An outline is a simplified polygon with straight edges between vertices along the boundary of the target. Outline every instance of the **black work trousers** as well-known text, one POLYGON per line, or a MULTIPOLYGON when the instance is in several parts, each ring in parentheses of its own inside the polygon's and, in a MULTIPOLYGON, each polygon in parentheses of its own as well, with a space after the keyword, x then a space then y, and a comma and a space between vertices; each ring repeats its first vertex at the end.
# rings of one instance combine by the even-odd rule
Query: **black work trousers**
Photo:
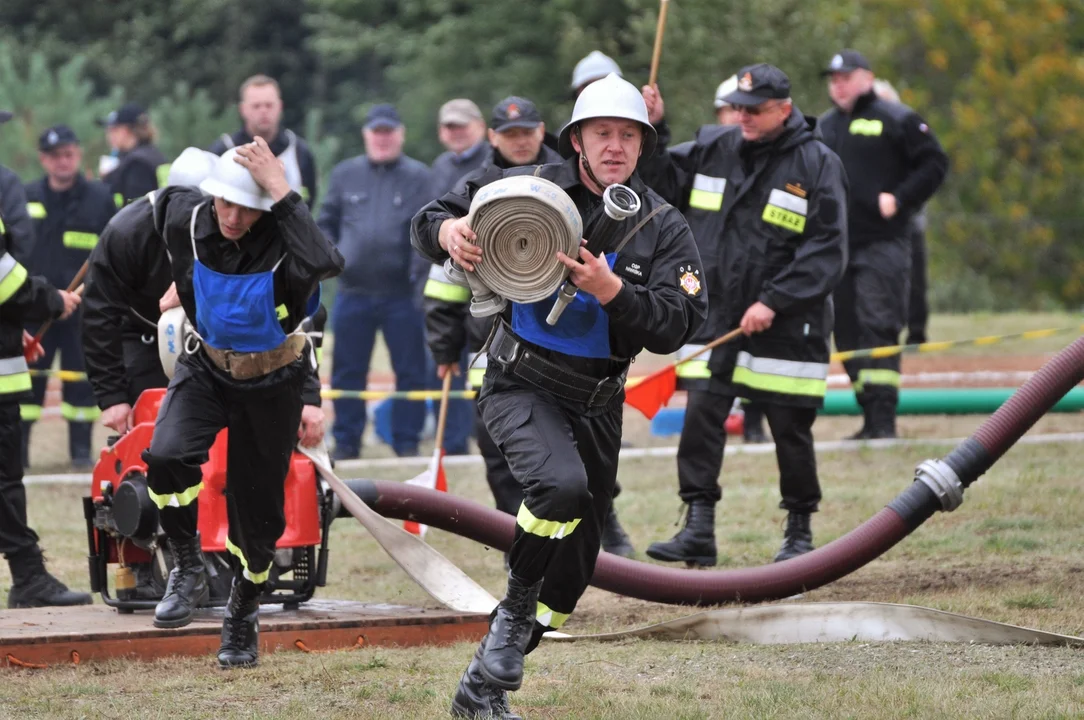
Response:
POLYGON ((486 467, 486 479, 494 497, 496 509, 508 514, 516 515, 523 499, 523 492, 500 449, 493 440, 482 418, 480 407, 475 403, 477 416, 475 426, 477 443, 486 467))
POLYGON ((929 314, 929 306, 927 294, 928 280, 928 261, 926 240, 925 219, 916 217, 911 221, 909 234, 911 242, 911 280, 907 326, 908 330, 907 343, 922 343, 927 341, 927 329, 929 314))
POLYGON ((303 385, 308 371, 308 355, 263 377, 245 381, 234 380, 214 366, 201 350, 194 355, 181 357, 160 409, 150 449, 143 456, 148 465, 148 485, 160 512, 161 525, 170 539, 194 538, 197 531, 197 501, 203 478, 201 465, 208 460, 208 452, 221 428, 228 429, 226 497, 229 528, 227 548, 238 560, 242 576, 256 584, 266 581, 278 540, 285 529, 284 486, 300 423, 303 385))
MULTIPOLYGON (((720 478, 726 441, 725 422, 735 398, 704 391, 690 391, 677 453, 679 494, 683 502, 719 502, 722 496, 720 478)), ((818 477, 811 429, 817 414, 816 408, 791 407, 762 401, 757 404, 763 411, 774 439, 780 476, 781 508, 792 512, 805 514, 815 512, 822 497, 818 477)))
MULTIPOLYGON (((555 399, 550 393, 514 382, 505 375, 490 392, 484 393, 480 405, 484 422, 523 491, 523 500, 518 512, 516 532, 509 558, 510 573, 528 585, 543 580, 537 608, 535 631, 528 649, 532 649, 546 630, 559 628, 567 620, 590 581, 600 548, 603 524, 611 504, 617 472, 622 426, 622 404, 617 401, 588 413, 555 399)), ((487 371, 487 384, 497 371, 492 364, 487 371)))
POLYGON ((158 350, 157 337, 153 332, 142 336, 124 336, 122 344, 124 367, 128 382, 127 399, 128 404, 134 406, 141 393, 148 389, 168 387, 169 380, 163 372, 158 350))
MULTIPOLYGON (((897 345, 907 319, 911 270, 911 238, 905 234, 898 237, 881 238, 852 247, 849 264, 843 279, 834 292, 835 324, 835 339, 838 350, 843 351, 897 345)), ((868 414, 873 406, 894 418, 898 395, 900 375, 900 358, 899 354, 884 358, 859 358, 844 363, 860 404, 868 414)))
POLYGON ((28 526, 26 493, 23 481, 23 467, 21 454, 22 428, 19 404, 4 401, 0 406, 0 554, 9 556, 36 546, 39 539, 35 532, 28 526))

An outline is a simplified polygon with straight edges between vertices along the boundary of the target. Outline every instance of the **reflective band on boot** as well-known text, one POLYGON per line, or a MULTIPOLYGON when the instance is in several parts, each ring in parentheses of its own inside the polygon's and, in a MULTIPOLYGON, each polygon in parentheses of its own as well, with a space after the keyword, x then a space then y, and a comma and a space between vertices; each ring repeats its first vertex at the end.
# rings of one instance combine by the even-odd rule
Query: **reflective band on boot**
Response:
POLYGON ((545 538, 560 539, 572 534, 582 519, 578 518, 567 522, 551 521, 538 518, 527 508, 526 504, 522 503, 517 515, 517 523, 525 532, 545 538))

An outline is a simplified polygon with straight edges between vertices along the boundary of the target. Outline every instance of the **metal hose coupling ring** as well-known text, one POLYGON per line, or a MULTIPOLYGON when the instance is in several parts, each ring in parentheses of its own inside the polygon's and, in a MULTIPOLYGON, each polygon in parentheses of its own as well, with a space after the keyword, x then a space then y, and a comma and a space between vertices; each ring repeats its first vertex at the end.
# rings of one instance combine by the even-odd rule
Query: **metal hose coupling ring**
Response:
POLYGON ((491 314, 500 310, 494 297, 521 303, 537 302, 553 294, 565 278, 566 268, 555 258, 558 250, 575 258, 583 233, 582 222, 579 212, 571 198, 556 184, 540 177, 521 175, 500 179, 480 189, 471 203, 468 220, 484 256, 473 273, 464 273, 473 293, 471 312, 477 317, 481 311, 491 314))
POLYGON ((943 461, 930 459, 920 463, 916 468, 915 481, 924 483, 935 495, 940 502, 943 511, 950 512, 956 509, 962 504, 964 497, 964 488, 957 475, 949 465, 943 461))
MULTIPOLYGON (((627 186, 615 183, 607 187, 603 194, 603 202, 604 212, 587 232, 586 239, 590 250, 619 252, 621 247, 614 247, 623 229, 624 221, 638 213, 642 205, 639 196, 627 186)), ((579 291, 571 281, 565 279, 551 310, 546 319, 547 325, 554 326, 579 291)), ((565 275, 567 279, 567 269, 565 275)))

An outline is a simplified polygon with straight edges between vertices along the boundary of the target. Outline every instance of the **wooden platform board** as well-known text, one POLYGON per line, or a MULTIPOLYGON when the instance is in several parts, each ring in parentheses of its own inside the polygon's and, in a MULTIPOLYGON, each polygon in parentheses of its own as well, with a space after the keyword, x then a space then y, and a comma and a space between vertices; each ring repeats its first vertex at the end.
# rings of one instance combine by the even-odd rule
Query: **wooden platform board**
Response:
MULTIPOLYGON (((102 604, 70 608, 48 608, 0 611, 0 665, 7 667, 28 667, 91 662, 112 658, 147 660, 170 656, 212 656, 219 648, 223 608, 200 610, 192 624, 181 629, 158 629, 152 625, 153 611, 122 614, 102 604)), ((296 610, 286 610, 280 605, 263 605, 260 612, 260 653, 265 654, 282 650, 300 652, 375 646, 418 646, 480 640, 488 628, 488 616, 390 605, 330 600, 313 600, 296 610)))

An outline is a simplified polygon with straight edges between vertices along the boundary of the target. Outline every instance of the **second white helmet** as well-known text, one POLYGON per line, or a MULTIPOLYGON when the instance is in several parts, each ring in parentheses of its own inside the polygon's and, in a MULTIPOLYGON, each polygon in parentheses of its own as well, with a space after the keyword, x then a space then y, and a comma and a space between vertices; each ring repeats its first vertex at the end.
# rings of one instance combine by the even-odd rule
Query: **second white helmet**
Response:
POLYGON ((167 185, 172 186, 198 186, 210 176, 219 159, 216 154, 194 147, 187 147, 171 164, 168 172, 167 185))
POLYGON ((722 99, 734 92, 738 90, 738 80, 737 75, 733 75, 721 83, 716 90, 714 101, 714 108, 719 109, 731 105, 722 99))
POLYGON ((238 149, 230 148, 218 159, 210 176, 199 184, 199 188, 207 194, 247 208, 270 211, 274 201, 268 192, 256 182, 247 168, 235 161, 238 149))
POLYGON ((613 73, 587 86, 576 100, 571 120, 563 128, 559 137, 559 151, 566 156, 576 153, 571 142, 571 132, 582 121, 594 118, 617 118, 633 120, 642 124, 644 135, 642 154, 647 157, 653 153, 657 143, 657 132, 649 121, 647 109, 640 91, 629 82, 613 73))
POLYGON ((578 62, 573 71, 571 83, 571 89, 576 90, 588 83, 601 79, 612 73, 621 77, 622 73, 617 63, 611 58, 600 51, 594 50, 578 62))

